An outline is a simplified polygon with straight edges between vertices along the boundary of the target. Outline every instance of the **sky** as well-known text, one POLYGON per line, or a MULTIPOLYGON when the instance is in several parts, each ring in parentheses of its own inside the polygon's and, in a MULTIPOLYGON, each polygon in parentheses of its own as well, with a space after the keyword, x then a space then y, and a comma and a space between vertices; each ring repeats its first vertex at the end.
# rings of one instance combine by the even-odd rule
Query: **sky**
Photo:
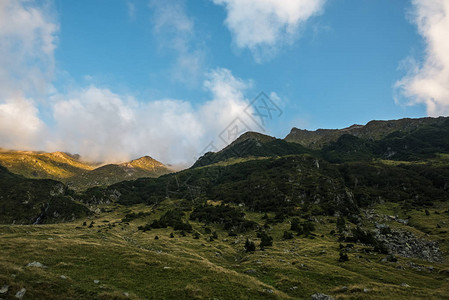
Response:
POLYGON ((294 127, 312 130, 319 128, 342 128, 375 120, 449 115, 449 0, 111 0, 0 0, 0 148, 22 150, 64 151, 81 155, 87 160, 117 162, 148 155, 168 164, 187 166, 206 151, 221 149, 245 131, 256 131, 282 138, 294 127))

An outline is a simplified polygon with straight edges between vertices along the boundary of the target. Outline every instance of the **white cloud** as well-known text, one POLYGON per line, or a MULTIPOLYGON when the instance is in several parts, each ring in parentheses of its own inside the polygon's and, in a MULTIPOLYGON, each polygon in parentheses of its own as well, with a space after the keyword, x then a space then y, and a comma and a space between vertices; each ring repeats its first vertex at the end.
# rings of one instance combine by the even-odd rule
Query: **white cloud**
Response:
POLYGON ((0 99, 13 95, 16 95, 18 91, 26 95, 41 95, 47 91, 53 74, 54 62, 53 52, 56 46, 56 34, 58 30, 58 25, 54 22, 52 22, 49 11, 44 7, 35 6, 33 1, 9 0, 1 0, 0 5, 0 99))
POLYGON ((277 51, 279 46, 290 43, 295 40, 303 24, 313 16, 321 13, 326 0, 212 0, 215 4, 225 6, 227 13, 227 17, 225 23, 231 32, 235 43, 237 47, 250 49, 257 61, 273 56, 277 51))
MULTIPOLYGON (((196 106, 185 100, 164 99, 153 101, 115 93, 108 89, 91 85, 84 88, 68 88, 69 92, 63 93, 51 86, 56 40, 58 25, 51 21, 51 16, 44 8, 36 6, 33 1, 22 1, 2 0, 0 4, 0 147, 8 148, 53 151, 66 151, 79 154, 90 160, 112 162, 123 161, 145 155, 150 155, 166 163, 191 164, 203 148, 213 141, 217 147, 224 147, 225 143, 220 143, 218 136, 232 121, 239 117, 247 124, 252 126, 250 118, 243 112, 249 101, 243 96, 252 83, 237 78, 228 70, 219 68, 207 73, 204 87, 210 95, 210 100, 196 106), (45 119, 41 117, 41 106, 50 112, 45 119)), ((182 10, 169 11, 174 5, 168 5, 156 21, 155 25, 156 31, 172 32, 173 49, 179 52, 179 63, 190 71, 201 62, 194 61, 200 57, 190 43, 190 36, 194 35, 192 22, 182 10)), ((203 73, 201 65, 197 72, 203 73)), ((86 76, 85 81, 91 81, 90 77, 86 76)), ((191 76, 190 72, 183 76, 191 76)))
POLYGON ((0 147, 23 149, 38 148, 42 145, 46 125, 39 118, 39 112, 36 102, 31 99, 42 97, 51 86, 50 84, 53 73, 54 61, 53 54, 55 47, 58 25, 52 22, 47 8, 35 6, 33 1, 4 0, 0 2, 0 147))
POLYGON ((35 147, 44 146, 42 141, 45 135, 45 126, 39 117, 39 113, 32 100, 18 96, 15 98, 8 98, 0 104, 0 147, 10 149, 26 150, 35 147))
POLYGON ((182 3, 177 0, 160 1, 156 0, 150 0, 150 7, 153 11, 153 15, 152 20, 154 28, 154 35, 158 38, 161 48, 165 50, 170 49, 176 58, 171 71, 171 77, 175 80, 189 84, 194 84, 198 82, 203 73, 205 61, 205 54, 204 47, 196 40, 195 31, 195 25, 193 19, 188 16, 182 3))
POLYGON ((126 0, 126 4, 128 13, 128 17, 133 20, 135 19, 136 8, 135 3, 130 0, 126 0))
POLYGON ((406 96, 408 105, 424 104, 427 108, 427 112, 429 116, 449 115, 449 11, 449 1, 445 0, 412 0, 413 10, 412 18, 418 29, 419 34, 423 37, 426 45, 424 61, 418 62, 412 58, 408 58, 404 63, 408 68, 408 74, 396 83, 395 87, 399 90, 401 96, 406 96))
MULTIPOLYGON (((149 154, 162 161, 178 164, 191 164, 202 149, 210 142, 218 139, 218 134, 238 116, 245 120, 246 124, 251 124, 251 120, 243 112, 248 103, 243 93, 251 84, 234 77, 228 69, 218 69, 209 73, 205 86, 211 93, 212 99, 195 108, 187 101, 167 99, 149 102, 137 101, 133 98, 115 94, 107 89, 100 89, 94 86, 75 92, 69 95, 58 95, 53 98, 54 106, 54 118, 56 125, 55 139, 47 146, 53 150, 61 150, 75 152, 91 160, 114 161, 123 161, 140 156, 149 154)), ((215 143, 223 148, 224 144, 215 143)))

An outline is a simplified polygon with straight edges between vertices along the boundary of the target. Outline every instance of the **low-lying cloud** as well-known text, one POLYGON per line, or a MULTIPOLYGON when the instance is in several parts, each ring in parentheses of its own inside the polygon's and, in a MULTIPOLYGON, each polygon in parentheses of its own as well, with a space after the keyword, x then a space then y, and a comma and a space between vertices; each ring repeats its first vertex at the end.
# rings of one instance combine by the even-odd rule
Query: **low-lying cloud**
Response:
MULTIPOLYGON (((58 24, 53 20, 47 6, 38 6, 32 1, 5 0, 0 2, 0 147, 14 149, 30 150, 63 151, 78 153, 88 160, 108 162, 124 161, 146 155, 150 155, 166 163, 190 165, 204 148, 231 122, 238 116, 251 125, 251 118, 243 112, 248 103, 244 95, 252 82, 237 78, 227 69, 217 68, 203 74, 205 89, 210 93, 210 99, 197 106, 182 99, 138 99, 130 95, 119 94, 109 89, 96 86, 74 87, 63 93, 52 87, 54 67, 54 50, 57 45, 58 24)), ((183 61, 196 55, 190 47, 193 22, 186 16, 181 5, 177 1, 166 5, 160 2, 152 2, 152 8, 161 13, 155 21, 155 32, 169 36, 168 42, 178 54, 182 72, 192 73, 191 64, 183 61)))
POLYGON ((436 116, 449 115, 449 10, 449 1, 443 0, 412 0, 413 11, 411 16, 412 20, 416 25, 419 33, 423 38, 426 44, 425 51, 425 58, 421 61, 417 61, 412 58, 408 58, 405 63, 409 73, 394 86, 399 90, 401 97, 406 97, 406 104, 412 105, 421 104, 426 105, 428 116, 436 116))
POLYGON ((130 96, 118 95, 107 89, 102 89, 92 86, 74 92, 70 95, 58 95, 53 97, 53 115, 56 130, 50 143, 46 145, 46 149, 72 151, 80 154, 90 160, 109 161, 123 161, 148 154, 164 162, 175 164, 188 164, 193 162, 201 150, 223 130, 238 116, 245 119, 247 124, 252 124, 252 119, 243 112, 249 102, 244 96, 244 91, 248 88, 249 83, 234 77, 228 69, 216 69, 208 74, 205 86, 210 92, 211 98, 200 106, 194 107, 187 101, 172 99, 165 99, 147 102, 138 100, 130 96))
POLYGON ((225 23, 232 34, 235 45, 239 48, 248 48, 253 54, 256 61, 268 59, 275 55, 279 47, 283 45, 292 43, 297 37, 305 22, 322 11, 326 0, 212 0, 215 4, 224 6, 227 12, 225 23))

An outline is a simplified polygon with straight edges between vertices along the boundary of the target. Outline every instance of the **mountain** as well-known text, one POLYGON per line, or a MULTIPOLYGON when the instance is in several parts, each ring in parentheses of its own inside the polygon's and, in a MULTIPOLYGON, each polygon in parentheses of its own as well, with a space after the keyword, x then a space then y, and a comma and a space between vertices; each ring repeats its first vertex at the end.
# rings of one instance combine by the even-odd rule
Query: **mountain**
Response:
POLYGON ((321 149, 322 147, 338 140, 338 138, 345 134, 355 136, 363 139, 374 140, 379 140, 394 132, 404 134, 409 133, 421 127, 428 125, 436 125, 444 123, 449 117, 429 118, 420 118, 414 119, 408 118, 396 120, 382 121, 372 121, 364 125, 355 125, 342 129, 320 129, 313 131, 304 130, 296 128, 293 128, 289 134, 285 137, 285 141, 300 144, 308 148, 315 149, 321 149))
POLYGON ((42 178, 59 180, 71 177, 84 171, 89 171, 98 167, 98 164, 93 164, 81 161, 79 155, 72 155, 68 153, 60 152, 49 153, 30 151, 19 151, 0 149, 0 164, 5 167, 11 172, 22 175, 29 178, 42 178))
POLYGON ((13 173, 22 175, 28 178, 43 179, 51 179, 60 181, 66 184, 70 187, 76 190, 80 190, 95 186, 106 186, 121 181, 135 179, 142 177, 155 177, 172 172, 168 167, 148 156, 145 156, 132 161, 118 164, 112 164, 104 165, 100 163, 91 163, 82 160, 80 156, 62 152, 47 153, 43 152, 27 151, 17 151, 0 149, 0 164, 13 173))
POLYGON ((298 144, 285 142, 286 141, 269 136, 254 132, 247 132, 243 134, 229 145, 217 153, 209 152, 198 159, 192 167, 193 168, 209 165, 233 159, 250 159, 256 157, 263 157, 280 156, 294 154, 310 153, 311 151, 298 144))
POLYGON ((440 118, 432 120, 436 122, 424 122, 419 126, 413 125, 390 133, 386 136, 375 139, 371 138, 363 138, 363 134, 358 136, 347 134, 341 135, 335 142, 331 142, 323 147, 321 151, 323 157, 332 162, 338 162, 362 160, 379 159, 402 161, 416 161, 434 158, 441 154, 445 154, 449 153, 449 118, 440 118))
POLYGON ((66 183, 71 187, 78 189, 81 187, 84 189, 96 186, 104 186, 111 185, 118 182, 126 180, 134 180, 138 178, 149 177, 156 177, 173 172, 168 167, 148 156, 145 156, 129 162, 118 164, 108 164, 89 171, 82 172, 66 180, 66 183))
POLYGON ((354 125, 341 130, 321 129, 314 131, 301 130, 293 128, 288 136, 283 140, 253 132, 248 132, 243 134, 233 142, 222 150, 215 153, 211 152, 207 153, 198 159, 191 168, 195 168, 220 163, 238 163, 252 159, 259 158, 290 155, 309 154, 334 162, 380 159, 397 160, 416 160, 433 157, 439 153, 449 153, 449 118, 438 118, 404 119, 389 121, 371 121, 366 126, 354 125))
POLYGON ((0 165, 0 224, 37 224, 63 222, 72 221, 78 218, 87 216, 91 213, 86 206, 73 200, 73 192, 68 190, 66 186, 59 182, 47 179, 29 179, 11 173, 5 168, 0 165))
MULTIPOLYGON (((59 299, 61 294, 74 299, 315 299, 345 299, 447 299, 449 266, 449 119, 440 119, 404 121, 392 131, 382 123, 363 135, 343 134, 316 149, 252 132, 244 134, 220 152, 207 154, 198 160, 192 168, 151 178, 140 178, 76 192, 55 181, 27 179, 0 168, 0 221, 25 223, 69 221, 63 224, 0 226, 0 261, 1 297, 11 298, 24 287, 29 298, 59 299)), ((85 173, 94 175, 89 180, 128 174, 140 169, 153 170, 163 166, 146 157, 126 164, 101 166, 85 173)))

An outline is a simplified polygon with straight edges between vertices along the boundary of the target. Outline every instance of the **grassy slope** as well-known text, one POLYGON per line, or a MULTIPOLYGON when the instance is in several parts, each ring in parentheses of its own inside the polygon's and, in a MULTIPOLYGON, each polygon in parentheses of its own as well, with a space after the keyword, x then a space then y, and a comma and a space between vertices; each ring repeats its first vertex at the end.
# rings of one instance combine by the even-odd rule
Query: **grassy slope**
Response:
POLYGON ((0 166, 0 224, 32 224, 37 221, 39 223, 48 223, 61 222, 70 220, 88 215, 89 212, 86 206, 73 200, 73 192, 69 190, 61 183, 50 179, 30 179, 10 173, 4 168, 0 166))
POLYGON ((0 149, 0 163, 14 173, 22 175, 29 178, 50 179, 63 179, 68 178, 82 172, 93 170, 97 165, 81 162, 75 157, 62 152, 46 153, 27 151, 9 151, 0 149))
MULTIPOLYGON (((61 225, 27 226, 0 226, 0 282, 10 285, 10 296, 24 286, 27 290, 27 297, 35 299, 59 299, 61 295, 75 299, 110 298, 125 298, 125 292, 135 299, 153 298, 168 299, 216 298, 221 299, 270 299, 307 298, 315 292, 322 292, 343 298, 384 299, 433 299, 449 299, 448 276, 439 272, 449 268, 448 262, 440 264, 400 258, 398 263, 380 262, 383 255, 351 252, 349 262, 338 263, 338 242, 328 232, 336 226, 330 222, 334 217, 321 217, 316 230, 317 238, 297 238, 283 242, 281 233, 289 227, 286 223, 274 226, 270 233, 274 238, 274 246, 248 255, 242 251, 246 236, 257 242, 254 232, 236 237, 229 237, 218 228, 219 239, 212 242, 207 241, 201 224, 191 222, 195 230, 202 233, 199 240, 193 239, 191 233, 184 237, 175 232, 175 238, 168 238, 173 229, 158 229, 146 232, 138 231, 137 226, 156 218, 167 208, 177 204, 166 201, 157 209, 140 205, 129 208, 117 206, 105 207, 108 212, 95 216, 94 228, 82 227, 81 221, 61 225), (129 226, 119 221, 128 210, 152 212, 149 217, 132 221, 129 226), (409 262, 435 267, 434 271, 418 271, 409 267, 409 262), (48 267, 42 269, 25 266, 32 261, 39 261, 48 267), (246 274, 247 270, 255 270, 255 274, 246 274), (349 288, 345 293, 340 289, 344 286, 349 288), (411 287, 402 287, 401 283, 407 283, 411 287), (403 266, 406 270, 399 270, 397 266, 403 266), (154 239, 155 234, 159 236, 159 240, 154 239), (93 280, 101 280, 98 285, 93 280), (61 275, 68 277, 62 280, 61 275)), ((444 215, 425 216, 424 212, 415 211, 413 217, 416 223, 440 222, 444 215)), ((386 206, 377 207, 378 212, 393 213, 396 207, 386 206)), ((247 216, 252 220, 261 222, 262 214, 252 213, 247 216)), ((443 240, 438 232, 433 232, 432 237, 443 240)), ((448 209, 442 203, 440 210, 448 209)), ((446 250, 448 242, 442 241, 446 250)), ((356 245, 356 250, 364 247, 356 245)), ((398 223, 391 226, 403 226, 398 223)))
POLYGON ((51 179, 60 181, 68 185, 75 190, 83 190, 95 186, 107 186, 125 180, 132 180, 144 177, 154 177, 173 172, 161 163, 149 157, 144 157, 125 163, 103 165, 85 162, 81 161, 78 156, 61 152, 47 153, 28 151, 16 151, 4 150, 0 148, 0 164, 13 173, 22 175, 28 178, 41 179, 51 179))

